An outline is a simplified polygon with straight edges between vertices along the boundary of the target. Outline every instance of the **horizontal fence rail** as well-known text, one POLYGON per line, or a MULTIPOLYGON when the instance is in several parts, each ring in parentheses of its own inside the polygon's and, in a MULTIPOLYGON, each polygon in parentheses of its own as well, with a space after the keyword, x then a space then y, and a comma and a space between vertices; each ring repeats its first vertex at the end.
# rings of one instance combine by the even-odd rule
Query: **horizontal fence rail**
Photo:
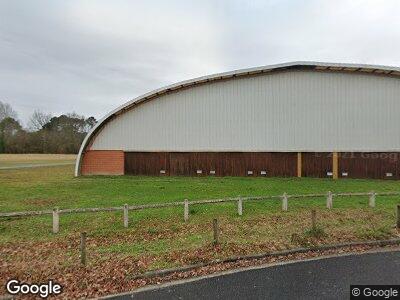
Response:
MULTIPOLYGON (((378 196, 396 196, 400 195, 400 192, 381 192, 377 193, 371 192, 360 192, 352 193, 348 192, 344 193, 329 193, 290 195, 285 193, 282 195, 260 196, 238 197, 218 199, 200 200, 188 201, 188 205, 195 205, 219 203, 229 202, 246 201, 254 200, 255 201, 262 200, 281 199, 285 197, 288 199, 291 198, 295 199, 306 198, 314 198, 325 197, 329 194, 333 197, 369 196, 373 195, 378 196)), ((83 213, 107 212, 118 211, 122 211, 127 208, 123 206, 116 206, 114 207, 84 208, 77 208, 57 209, 58 214, 83 213)), ((136 210, 153 209, 158 208, 175 207, 185 205, 185 201, 180 201, 176 202, 172 202, 138 205, 128 205, 127 209, 132 211, 136 210)), ((10 212, 0 213, 0 217, 20 217, 29 216, 52 215, 55 210, 42 210, 40 211, 28 211, 10 212)))

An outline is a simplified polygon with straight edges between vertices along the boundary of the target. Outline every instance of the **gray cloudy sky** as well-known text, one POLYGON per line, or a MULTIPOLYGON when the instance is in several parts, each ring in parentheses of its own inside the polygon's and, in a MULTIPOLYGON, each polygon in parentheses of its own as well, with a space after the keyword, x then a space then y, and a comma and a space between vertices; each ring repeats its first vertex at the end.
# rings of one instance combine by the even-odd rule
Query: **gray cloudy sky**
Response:
POLYGON ((242 68, 299 60, 307 60, 380 64, 400 66, 400 0, 324 0, 206 1, 126 1, 120 0, 106 1, 9 0, 0 0, 0 101, 11 103, 25 125, 31 113, 36 109, 55 114, 74 111, 87 116, 92 115, 99 118, 117 106, 139 95, 159 87, 182 80, 213 73, 242 68))

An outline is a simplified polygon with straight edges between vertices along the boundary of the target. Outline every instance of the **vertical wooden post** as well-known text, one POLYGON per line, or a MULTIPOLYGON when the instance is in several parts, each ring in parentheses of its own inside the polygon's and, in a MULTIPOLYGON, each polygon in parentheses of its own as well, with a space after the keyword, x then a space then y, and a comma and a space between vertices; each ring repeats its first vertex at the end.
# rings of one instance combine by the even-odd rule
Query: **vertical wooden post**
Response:
POLYGON ((333 179, 338 179, 338 152, 333 152, 332 159, 332 174, 333 179))
POLYGON ((125 228, 127 228, 129 224, 129 219, 128 204, 124 204, 123 211, 123 223, 125 228))
POLYGON ((218 221, 217 219, 213 219, 213 241, 214 245, 217 245, 219 242, 219 234, 218 221))
POLYGON ((58 207, 55 207, 53 210, 53 226, 52 230, 53 228, 53 233, 55 233, 55 234, 59 232, 59 211, 58 207))
POLYGON ((375 208, 375 200, 376 196, 375 192, 372 191, 369 195, 369 206, 373 208, 374 206, 375 208))
POLYGON ((328 209, 332 209, 333 205, 333 195, 331 191, 328 191, 326 202, 326 205, 328 209))
POLYGON ((189 218, 189 204, 188 199, 185 199, 184 202, 184 221, 187 222, 189 218))
POLYGON ((311 211, 311 221, 312 229, 315 230, 316 228, 316 210, 314 209, 312 210, 311 211))
POLYGON ((82 232, 80 238, 80 260, 82 265, 86 265, 86 236, 87 236, 86 232, 82 232))
POLYGON ((287 211, 288 209, 288 197, 286 193, 287 192, 285 192, 282 197, 282 209, 283 211, 287 211))
POLYGON ((297 177, 302 177, 302 152, 298 152, 297 155, 297 177))
POLYGON ((397 205, 397 220, 396 225, 398 230, 400 230, 400 205, 397 205))
POLYGON ((242 199, 240 196, 237 202, 238 215, 241 216, 242 216, 243 212, 243 206, 242 199))

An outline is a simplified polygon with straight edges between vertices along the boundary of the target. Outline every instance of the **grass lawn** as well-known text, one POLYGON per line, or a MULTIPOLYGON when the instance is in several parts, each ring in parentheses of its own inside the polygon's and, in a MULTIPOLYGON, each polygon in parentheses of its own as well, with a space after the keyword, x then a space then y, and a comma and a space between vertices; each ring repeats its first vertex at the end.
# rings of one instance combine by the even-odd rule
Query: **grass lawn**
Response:
MULTIPOLYGON (((189 222, 183 223, 183 207, 156 209, 130 212, 129 228, 123 228, 121 212, 61 215, 59 235, 51 234, 51 216, 0 219, 0 259, 9 266, 0 272, 1 280, 12 276, 23 279, 29 274, 29 280, 43 280, 48 277, 57 278, 62 282, 69 282, 66 274, 80 275, 90 285, 115 275, 117 265, 123 274, 135 274, 147 270, 181 265, 230 256, 293 248, 304 246, 359 240, 382 239, 400 236, 395 227, 395 207, 400 201, 399 197, 381 197, 377 196, 375 209, 369 208, 367 197, 335 198, 333 210, 325 209, 325 198, 309 199, 289 199, 289 212, 281 212, 281 202, 272 200, 244 202, 244 213, 242 217, 237 216, 236 203, 228 203, 191 206, 189 222), (83 271, 79 268, 79 233, 83 231, 88 231, 88 263, 94 275, 75 273, 83 271), (215 248, 212 244, 212 220, 215 216, 219 219, 221 232, 220 236, 221 244, 215 248), (317 208, 318 232, 310 231, 310 208, 317 208)), ((55 166, 51 167, 8 170, 0 170, 0 212, 50 209, 56 206, 66 208, 121 206, 126 203, 133 205, 175 201, 219 198, 240 196, 279 195, 284 193, 297 194, 336 192, 400 191, 400 181, 382 180, 360 180, 344 179, 335 181, 330 179, 288 178, 148 177, 73 177, 73 166, 55 166)), ((71 289, 82 291, 86 288, 69 283, 71 289)))
MULTIPOLYGON (((73 177, 73 166, 55 166, 51 167, 4 170, 0 171, 0 212, 51 209, 55 207, 66 208, 121 206, 126 203, 130 205, 181 201, 186 198, 190 200, 207 199, 242 196, 281 195, 284 191, 291 194, 324 193, 328 191, 337 192, 400 191, 400 181, 382 180, 360 180, 344 179, 335 181, 330 179, 294 178, 250 178, 228 177, 223 178, 213 177, 157 177, 113 176, 73 177)), ((0 242, 35 239, 56 239, 50 232, 51 217, 45 216, 19 219, 0 220, 1 230, 0 242)), ((118 232, 122 229, 119 213, 100 213, 96 214, 84 214, 62 215, 61 224, 61 235, 68 235, 73 232, 85 229, 93 233, 118 232)), ((130 213, 130 221, 133 226, 148 222, 154 226, 175 220, 179 223, 183 216, 182 208, 163 208, 130 213)), ((216 216, 236 220, 235 203, 191 206, 191 222, 204 222, 216 216)), ((245 218, 249 218, 281 214, 279 200, 244 202, 245 218)), ((345 211, 349 209, 368 211, 366 197, 334 198, 334 211, 345 211)), ((319 199, 289 199, 289 211, 286 215, 297 214, 312 207, 325 209, 325 198, 319 199)), ((377 197, 376 211, 393 214, 395 205, 400 202, 398 197, 377 197)))
POLYGON ((55 164, 53 165, 66 164, 73 164, 77 156, 73 154, 22 154, 24 155, 18 154, 0 154, 0 168, 14 168, 27 166, 44 165, 50 165, 55 164))

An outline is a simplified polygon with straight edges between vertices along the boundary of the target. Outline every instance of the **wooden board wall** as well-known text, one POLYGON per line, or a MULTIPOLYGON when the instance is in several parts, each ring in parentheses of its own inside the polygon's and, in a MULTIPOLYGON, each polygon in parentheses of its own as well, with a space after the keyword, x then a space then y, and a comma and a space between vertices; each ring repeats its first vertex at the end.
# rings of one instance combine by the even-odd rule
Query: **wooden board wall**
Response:
POLYGON ((134 175, 147 175, 156 176, 160 175, 160 170, 166 170, 167 173, 169 169, 169 158, 168 153, 164 152, 125 152, 125 174, 134 175))
MULTIPOLYGON (((154 152, 125 152, 125 174, 159 176, 157 175, 186 176, 211 176, 210 171, 215 171, 215 176, 262 176, 261 171, 266 171, 268 177, 297 177, 297 153, 275 152, 154 152), (159 170, 164 170, 166 174, 161 174, 159 170), (197 170, 202 170, 201 174, 197 174, 197 170), (249 175, 248 171, 252 170, 253 174, 249 175)), ((338 161, 339 177, 346 178, 400 179, 400 153, 342 153, 338 154, 338 161), (387 176, 387 173, 392 173, 392 176, 387 176)), ((330 178, 327 173, 332 171, 332 153, 310 152, 303 152, 301 156, 302 168, 302 176, 307 177, 330 178)))
POLYGON ((332 177, 327 175, 328 172, 332 172, 332 152, 327 153, 325 152, 303 152, 302 155, 302 175, 305 177, 310 177, 325 178, 332 177))
POLYGON ((387 179, 400 179, 400 153, 392 152, 364 152, 360 153, 352 152, 342 152, 339 156, 339 177, 358 178, 387 179), (392 173, 392 176, 387 176, 387 173, 392 173), (348 173, 345 177, 343 173, 348 173))
POLYGON ((267 176, 276 177, 287 177, 296 176, 297 168, 297 153, 281 153, 259 152, 255 153, 233 152, 125 152, 125 174, 138 175, 162 175, 159 170, 166 170, 166 175, 177 176, 181 175, 188 176, 209 176, 211 171, 215 171, 215 176, 266 176, 261 174, 262 171, 267 171, 267 176), (199 169, 203 172, 200 174, 196 173, 199 169), (253 174, 248 175, 248 171, 252 171, 253 174))

